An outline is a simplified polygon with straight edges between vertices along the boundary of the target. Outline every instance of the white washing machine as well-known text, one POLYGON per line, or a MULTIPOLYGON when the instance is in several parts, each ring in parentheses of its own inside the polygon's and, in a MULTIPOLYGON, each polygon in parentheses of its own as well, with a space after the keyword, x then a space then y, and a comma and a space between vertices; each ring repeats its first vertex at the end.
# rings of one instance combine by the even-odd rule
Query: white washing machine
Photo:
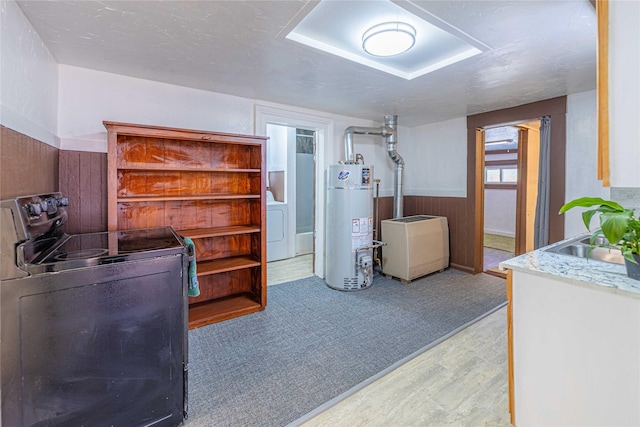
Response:
POLYGON ((288 207, 287 203, 268 200, 267 203, 267 262, 288 258, 288 207))

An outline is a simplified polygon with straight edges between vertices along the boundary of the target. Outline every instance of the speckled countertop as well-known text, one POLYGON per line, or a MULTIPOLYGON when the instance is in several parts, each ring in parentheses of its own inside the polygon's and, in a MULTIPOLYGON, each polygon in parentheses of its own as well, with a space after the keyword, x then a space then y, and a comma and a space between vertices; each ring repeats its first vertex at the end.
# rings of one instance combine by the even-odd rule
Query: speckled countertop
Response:
POLYGON ((610 263, 555 253, 546 251, 551 247, 558 246, 575 239, 574 237, 505 261, 500 264, 500 270, 509 269, 555 279, 608 292, 616 293, 634 298, 640 299, 640 281, 629 278, 624 265, 610 263))

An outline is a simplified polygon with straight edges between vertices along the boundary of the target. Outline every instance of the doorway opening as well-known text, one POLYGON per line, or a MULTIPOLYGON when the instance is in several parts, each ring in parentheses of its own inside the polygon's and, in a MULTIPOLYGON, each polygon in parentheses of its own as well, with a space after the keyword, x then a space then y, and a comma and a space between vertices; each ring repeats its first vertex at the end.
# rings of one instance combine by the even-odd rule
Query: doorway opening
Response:
POLYGON ((256 134, 269 136, 267 143, 267 175, 265 184, 267 188, 267 267, 268 284, 278 283, 315 275, 324 278, 324 193, 324 144, 333 134, 333 121, 327 118, 268 106, 256 105, 256 134), (280 278, 273 277, 278 271, 282 271, 284 276, 280 278))
POLYGON ((540 120, 536 119, 523 123, 495 126, 481 129, 482 145, 484 152, 484 167, 483 178, 481 182, 484 201, 483 224, 483 270, 488 273, 500 276, 505 274, 497 268, 500 262, 534 249, 535 218, 538 193, 538 178, 540 143, 540 120))
POLYGON ((316 141, 316 130, 268 123, 267 128, 267 175, 266 179, 267 205, 267 261, 275 261, 314 253, 313 238, 315 191, 315 162, 314 158, 316 141))
POLYGON ((564 217, 555 214, 565 202, 566 117, 567 107, 566 96, 560 97, 504 109, 481 113, 467 117, 467 168, 468 172, 467 181, 468 194, 467 201, 467 211, 473 220, 468 222, 468 227, 464 230, 473 240, 468 253, 469 271, 475 274, 483 272, 484 202, 483 192, 484 168, 484 139, 483 130, 491 127, 525 123, 532 118, 549 118, 549 133, 548 164, 546 188, 548 192, 545 196, 547 208, 543 209, 548 226, 542 228, 543 232, 537 233, 539 242, 545 242, 542 246, 562 240, 564 236, 564 217))

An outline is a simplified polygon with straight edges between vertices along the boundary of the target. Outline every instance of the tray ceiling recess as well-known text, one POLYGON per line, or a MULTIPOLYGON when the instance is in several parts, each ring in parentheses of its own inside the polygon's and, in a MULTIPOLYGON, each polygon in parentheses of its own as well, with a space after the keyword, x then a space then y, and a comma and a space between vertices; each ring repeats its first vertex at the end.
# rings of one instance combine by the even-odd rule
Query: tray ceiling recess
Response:
POLYGON ((485 44, 475 39, 411 2, 371 1, 336 1, 324 0, 317 2, 309 2, 287 26, 278 34, 278 38, 291 40, 405 79, 410 80, 492 49, 485 44), (387 29, 393 26, 400 22, 400 33, 387 32, 391 35, 401 39, 414 35, 415 41, 406 51, 390 56, 379 56, 368 53, 363 48, 364 40, 378 29, 387 29))

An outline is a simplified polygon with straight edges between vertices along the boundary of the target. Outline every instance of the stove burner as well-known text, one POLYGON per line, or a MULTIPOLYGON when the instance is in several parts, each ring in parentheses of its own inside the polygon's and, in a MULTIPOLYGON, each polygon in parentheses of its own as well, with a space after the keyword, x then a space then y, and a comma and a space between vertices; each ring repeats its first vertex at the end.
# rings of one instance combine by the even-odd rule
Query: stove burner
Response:
POLYGON ((87 249, 83 250, 78 250, 60 254, 55 256, 54 258, 59 261, 79 259, 84 259, 96 257, 103 255, 109 251, 106 249, 87 249))
POLYGON ((166 248, 171 247, 174 243, 176 239, 161 239, 155 238, 157 239, 124 240, 119 242, 118 253, 121 254, 131 253, 143 251, 148 251, 166 248))

